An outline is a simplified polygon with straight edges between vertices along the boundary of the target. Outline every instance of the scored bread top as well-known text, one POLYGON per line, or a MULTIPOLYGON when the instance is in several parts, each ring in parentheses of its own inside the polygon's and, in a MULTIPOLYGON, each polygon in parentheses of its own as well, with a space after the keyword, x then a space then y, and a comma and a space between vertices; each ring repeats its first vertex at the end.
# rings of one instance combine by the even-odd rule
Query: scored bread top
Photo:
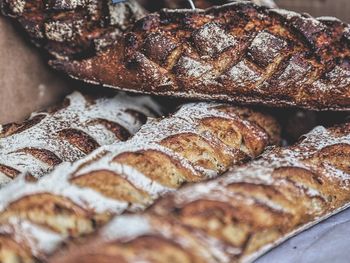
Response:
POLYGON ((261 104, 273 106, 295 106, 318 110, 350 110, 350 65, 349 61, 350 47, 350 26, 336 19, 317 19, 305 14, 300 14, 284 10, 260 7, 249 2, 239 2, 202 10, 163 10, 140 19, 116 44, 105 51, 89 59, 66 61, 54 61, 50 63, 57 69, 62 70, 75 78, 116 88, 133 91, 200 99, 216 99, 251 104, 261 104))
MULTIPOLYGON (((62 59, 80 59, 90 57, 110 46, 115 44, 125 31, 138 20, 148 13, 139 3, 151 10, 158 10, 163 7, 172 8, 179 8, 188 6, 187 0, 179 1, 171 1, 165 0, 156 2, 147 0, 143 1, 128 0, 115 3, 111 0, 73 1, 56 0, 45 2, 36 0, 32 1, 24 0, 2 0, 0 3, 0 8, 3 14, 15 18, 30 37, 35 44, 47 50, 52 56, 62 59)), ((230 2, 227 0, 217 1, 207 0, 195 1, 197 8, 205 8, 230 2)), ((257 3, 261 4, 261 0, 256 0, 257 3)))
POLYGON ((12 123, 0 126, 0 185, 6 184, 22 172, 27 172, 37 178, 43 176, 62 162, 74 162, 101 146, 111 144, 117 141, 124 141, 133 135, 147 119, 147 116, 154 116, 160 114, 160 107, 148 97, 130 97, 124 94, 119 94, 112 98, 104 97, 96 98, 85 96, 77 91, 67 97, 62 105, 44 112, 33 113, 30 118, 21 123, 12 123))
POLYGON ((143 214, 118 216, 114 219, 87 242, 81 242, 81 246, 73 246, 68 252, 58 253, 57 258, 50 262, 105 262, 175 262, 251 262, 264 252, 291 236, 350 205, 350 123, 328 129, 317 127, 294 146, 286 148, 272 147, 258 159, 247 164, 233 169, 218 179, 185 187, 159 201, 143 214))
POLYGON ((133 212, 145 209, 157 198, 176 189, 186 182, 198 182, 221 175, 231 166, 248 160, 257 156, 271 143, 279 143, 279 126, 273 118, 265 114, 248 109, 221 104, 209 103, 193 103, 182 106, 177 113, 169 117, 157 120, 150 120, 131 140, 103 147, 74 164, 66 164, 59 167, 50 174, 36 182, 28 182, 24 176, 0 190, 0 220, 3 231, 0 237, 1 248, 5 251, 3 255, 14 254, 22 258, 16 248, 20 246, 28 257, 32 255, 41 259, 54 250, 56 244, 69 237, 76 237, 92 232, 99 226, 106 223, 114 214, 120 214, 127 211, 133 212), (44 243, 46 235, 53 237, 44 243), (44 235, 40 234, 47 231, 51 232, 44 235))
POLYGON ((32 1, 24 0, 2 0, 0 4, 3 13, 16 19, 29 35, 35 44, 44 48, 53 56, 63 59, 89 57, 102 50, 116 41, 130 25, 145 15, 146 11, 138 4, 136 0, 131 0, 116 4, 109 0, 93 0, 85 1, 81 0, 71 1, 62 0, 46 1, 36 0, 32 1))

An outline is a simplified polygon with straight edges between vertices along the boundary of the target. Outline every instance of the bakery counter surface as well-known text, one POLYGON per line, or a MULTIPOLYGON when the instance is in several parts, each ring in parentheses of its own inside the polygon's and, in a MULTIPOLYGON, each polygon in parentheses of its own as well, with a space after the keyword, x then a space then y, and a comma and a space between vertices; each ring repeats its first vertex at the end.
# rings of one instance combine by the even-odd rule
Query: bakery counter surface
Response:
POLYGON ((349 262, 349 257, 348 248, 350 245, 350 238, 348 230, 350 227, 350 209, 348 209, 337 215, 336 215, 306 231, 290 239, 255 262, 258 263, 279 263, 283 259, 283 263, 293 263, 297 262, 302 263, 314 263, 312 262, 325 263, 331 262, 338 263, 345 263, 349 262))

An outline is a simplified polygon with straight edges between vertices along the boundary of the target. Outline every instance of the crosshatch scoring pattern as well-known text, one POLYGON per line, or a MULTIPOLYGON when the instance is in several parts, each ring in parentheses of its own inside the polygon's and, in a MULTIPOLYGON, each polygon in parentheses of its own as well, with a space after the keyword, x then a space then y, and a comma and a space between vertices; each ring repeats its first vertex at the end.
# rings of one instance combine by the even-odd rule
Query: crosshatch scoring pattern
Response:
POLYGON ((343 110, 349 109, 350 101, 349 26, 336 19, 326 18, 317 19, 307 15, 302 15, 284 10, 259 7, 251 3, 244 2, 230 4, 201 11, 181 10, 165 10, 150 15, 138 21, 125 37, 114 46, 96 56, 89 59, 72 61, 54 61, 50 63, 56 68, 65 71, 73 77, 118 88, 141 92, 196 98, 220 99, 248 103, 257 103, 276 106, 296 105, 305 108, 343 110))
POLYGON ((88 57, 93 55, 114 43, 132 23, 133 23, 148 13, 140 6, 136 0, 131 0, 117 4, 113 4, 111 0, 77 0, 73 1, 59 0, 50 0, 46 1, 38 0, 33 1, 25 0, 4 0, 0 3, 3 14, 16 18, 29 35, 34 43, 44 48, 53 56, 63 59, 88 57))

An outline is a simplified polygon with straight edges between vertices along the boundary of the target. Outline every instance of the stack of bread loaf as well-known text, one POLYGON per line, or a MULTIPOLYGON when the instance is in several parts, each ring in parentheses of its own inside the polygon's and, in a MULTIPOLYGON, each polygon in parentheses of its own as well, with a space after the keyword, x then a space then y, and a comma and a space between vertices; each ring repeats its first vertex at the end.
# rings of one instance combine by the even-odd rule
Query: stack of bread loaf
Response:
POLYGON ((275 117, 273 108, 322 111, 350 111, 350 26, 334 18, 317 18, 277 8, 272 1, 194 1, 197 9, 189 9, 188 1, 150 1, 74 0, 0 0, 1 11, 19 25, 35 45, 48 55, 50 66, 78 80, 94 85, 94 96, 77 92, 70 95, 58 106, 33 114, 25 122, 0 125, 0 261, 8 263, 63 262, 250 262, 293 235, 350 206, 350 125, 342 113, 341 124, 331 127, 317 126, 293 145, 286 145, 281 129, 285 129, 275 117), (119 93, 107 96, 101 86, 117 89, 119 93), (122 92, 142 93, 147 95, 128 95, 122 92))

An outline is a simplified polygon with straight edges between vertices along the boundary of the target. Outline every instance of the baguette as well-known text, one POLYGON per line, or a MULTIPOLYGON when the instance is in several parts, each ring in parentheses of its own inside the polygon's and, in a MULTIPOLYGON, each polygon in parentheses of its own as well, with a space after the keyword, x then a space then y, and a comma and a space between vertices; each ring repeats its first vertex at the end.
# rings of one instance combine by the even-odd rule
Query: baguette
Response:
POLYGON ((157 198, 175 190, 186 182, 198 182, 220 175, 233 165, 246 161, 257 156, 271 143, 279 143, 279 128, 275 120, 267 115, 244 108, 239 108, 223 104, 196 103, 185 105, 174 115, 164 119, 150 121, 129 141, 103 147, 72 165, 68 164, 59 167, 51 174, 34 183, 28 182, 23 176, 0 191, 0 262, 11 262, 12 257, 24 262, 35 260, 43 261, 65 241, 69 238, 75 238, 92 232, 105 223, 114 215, 128 211, 133 212, 143 210, 153 203, 157 198))
MULTIPOLYGON (((0 7, 4 15, 9 16, 15 19, 27 33, 36 45, 45 49, 54 57, 62 59, 78 59, 91 57, 114 44, 131 25, 148 13, 136 0, 130 0, 114 4, 112 0, 90 1, 71 1, 57 0, 48 2, 45 4, 38 0, 32 1, 25 0, 21 1, 13 0, 0 0, 0 7)), ((184 1, 170 1, 164 0, 157 3, 147 0, 140 2, 150 9, 158 11, 160 7, 176 8, 185 7, 188 2, 184 1)), ((205 8, 214 5, 223 4, 229 2, 228 0, 216 1, 201 0, 196 2, 197 8, 205 8)), ((260 4, 260 0, 256 1, 260 4)))
POLYGON ((350 123, 327 130, 320 126, 304 137, 297 145, 286 148, 272 148, 255 161, 232 170, 219 179, 185 187, 161 200, 145 213, 140 215, 128 215, 116 217, 86 244, 72 247, 70 253, 60 254, 49 262, 53 263, 70 262, 147 262, 170 262, 174 263, 197 262, 251 262, 265 252, 288 238, 349 206, 350 202, 350 123))
POLYGON ((27 172, 34 177, 38 178, 48 173, 56 166, 62 162, 74 162, 101 146, 111 144, 117 141, 125 141, 139 129, 142 124, 146 122, 147 116, 156 116, 160 111, 159 106, 148 97, 131 97, 121 94, 111 98, 94 98, 85 96, 77 91, 67 97, 62 105, 44 112, 33 113, 30 118, 20 124, 12 123, 0 126, 0 187, 9 182, 23 172, 27 172))
POLYGON ((262 104, 272 106, 294 106, 316 110, 350 110, 350 73, 349 60, 350 26, 335 19, 318 19, 285 10, 260 7, 248 2, 239 2, 203 10, 164 10, 150 15, 138 21, 130 31, 112 47, 92 58, 72 61, 52 61, 51 65, 56 69, 64 71, 74 78, 119 89, 137 92, 200 99, 215 99, 250 104, 262 104))
POLYGON ((36 0, 32 1, 26 0, 1 0, 0 3, 3 14, 15 18, 21 26, 29 35, 35 44, 47 50, 52 56, 63 59, 89 57, 94 55, 115 42, 132 23, 133 23, 148 13, 138 4, 136 0, 131 0, 121 3, 115 4, 110 0, 68 1, 62 0, 46 1, 36 0))

